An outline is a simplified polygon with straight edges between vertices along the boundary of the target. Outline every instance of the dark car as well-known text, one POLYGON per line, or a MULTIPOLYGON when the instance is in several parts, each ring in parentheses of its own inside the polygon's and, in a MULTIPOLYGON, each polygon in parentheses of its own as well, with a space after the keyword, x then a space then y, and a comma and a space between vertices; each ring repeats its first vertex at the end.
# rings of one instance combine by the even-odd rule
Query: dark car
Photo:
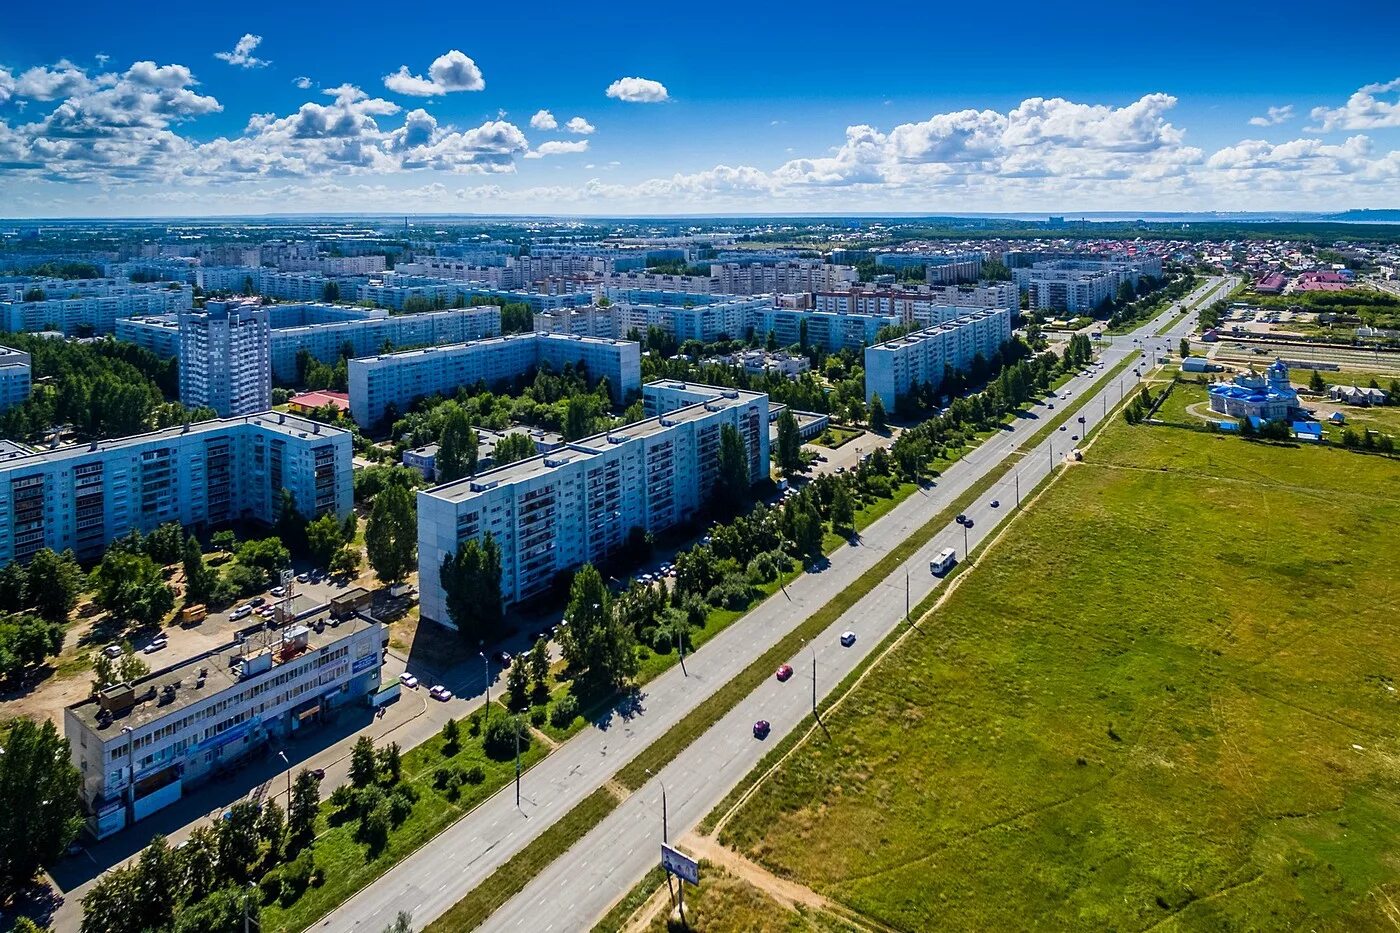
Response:
POLYGON ((992 508, 999 508, 999 500, 993 499, 990 504, 992 508))
POLYGON ((784 682, 792 676, 793 672, 793 668, 787 664, 783 664, 776 670, 776 677, 779 682, 784 682))
POLYGON ((966 524, 968 520, 965 514, 959 513, 956 518, 956 522, 960 525, 966 524))
POLYGON ((753 734, 755 738, 761 740, 766 739, 771 730, 770 722, 764 720, 757 720, 753 726, 753 734))
POLYGON ((974 526, 974 520, 970 517, 965 520, 964 525, 966 528, 970 528, 974 526))
POLYGON ((494 659, 502 667, 509 667, 513 661, 513 657, 510 652, 502 650, 502 651, 497 652, 494 659))

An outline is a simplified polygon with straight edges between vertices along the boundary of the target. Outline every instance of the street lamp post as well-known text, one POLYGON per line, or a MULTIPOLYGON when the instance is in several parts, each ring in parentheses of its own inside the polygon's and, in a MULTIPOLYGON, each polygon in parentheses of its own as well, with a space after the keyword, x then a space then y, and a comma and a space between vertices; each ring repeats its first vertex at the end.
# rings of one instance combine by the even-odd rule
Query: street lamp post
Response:
POLYGON ((290 762, 284 750, 279 750, 278 755, 283 761, 286 766, 287 802, 288 809, 290 810, 292 798, 291 779, 291 767, 290 762))
POLYGON ((963 527, 965 543, 964 550, 964 558, 967 558, 969 554, 969 539, 967 526, 965 523, 963 527))
POLYGON ((490 661, 489 656, 482 650, 479 653, 484 662, 485 674, 485 696, 484 719, 486 724, 489 724, 490 708, 490 695, 489 693, 491 680, 490 673, 490 661))
POLYGON ((520 809, 520 793, 521 771, 520 748, 520 734, 521 728, 520 717, 517 715, 515 720, 515 792, 517 809, 520 809))

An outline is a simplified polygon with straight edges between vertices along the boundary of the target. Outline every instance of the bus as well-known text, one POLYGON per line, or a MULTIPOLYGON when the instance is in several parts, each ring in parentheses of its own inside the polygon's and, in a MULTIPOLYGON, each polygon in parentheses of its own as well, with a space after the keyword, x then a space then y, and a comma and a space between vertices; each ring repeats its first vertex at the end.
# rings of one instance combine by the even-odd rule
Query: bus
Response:
POLYGON ((953 548, 944 548, 930 563, 930 572, 936 576, 942 576, 949 572, 956 562, 956 553, 953 548))

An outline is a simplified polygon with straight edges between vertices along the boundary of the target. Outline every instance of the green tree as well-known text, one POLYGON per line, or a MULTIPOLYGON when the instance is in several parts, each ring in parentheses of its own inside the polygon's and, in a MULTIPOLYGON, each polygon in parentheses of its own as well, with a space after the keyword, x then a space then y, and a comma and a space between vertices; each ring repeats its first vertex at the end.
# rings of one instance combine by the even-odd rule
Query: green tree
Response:
POLYGON ((417 542, 417 524, 413 494, 401 486, 388 486, 375 500, 366 529, 365 542, 369 563, 381 580, 391 583, 401 582, 413 568, 416 560, 417 542))
POLYGON ((476 469, 478 456, 478 437, 471 425, 466 411, 454 403, 449 403, 446 407, 435 465, 435 469, 438 482, 443 483, 451 482, 474 473, 476 469))
POLYGON ((61 651, 64 639, 64 626, 27 613, 13 614, 0 612, 0 681, 12 681, 21 677, 28 668, 42 664, 47 658, 55 656, 61 651))
POLYGON ((47 718, 40 724, 24 716, 12 720, 0 746, 0 831, 0 903, 29 882, 40 868, 50 864, 63 854, 83 826, 78 797, 81 776, 71 761, 69 745, 47 718))
POLYGON ((716 492, 721 502, 736 504, 746 501, 749 495, 750 479, 748 455, 744 441, 737 428, 730 424, 723 424, 720 430, 720 441, 718 453, 718 475, 716 492))
POLYGON ((846 482, 839 482, 836 486, 830 505, 831 523, 833 531, 840 533, 848 533, 854 531, 854 507, 852 497, 846 482))
POLYGON ((198 902, 187 905, 178 916, 173 933, 243 933, 247 930, 261 930, 260 917, 260 901, 248 888, 228 887, 216 891, 198 902))
POLYGON ((507 688, 510 698, 510 706, 517 710, 525 708, 529 703, 529 674, 527 670, 524 654, 517 654, 513 659, 507 671, 507 688))
POLYGON ((145 540, 146 553, 159 565, 164 566, 171 565, 182 558, 185 538, 182 526, 177 522, 166 522, 157 527, 145 540))
POLYGON ((291 553, 276 536, 268 538, 248 540, 238 544, 235 553, 235 558, 238 564, 258 572, 264 581, 271 579, 281 570, 291 565, 291 553))
POLYGON ((28 566, 26 593, 28 599, 40 616, 51 622, 66 623, 84 583, 84 574, 70 550, 59 555, 47 547, 35 553, 28 566))
POLYGON ((192 535, 186 540, 183 562, 185 577, 185 604, 207 603, 211 599, 218 581, 218 573, 209 567, 204 559, 202 549, 197 539, 192 535))
POLYGON ((499 634, 502 623, 504 602, 501 586, 502 570, 499 547, 489 533, 480 541, 469 539, 460 543, 455 553, 446 556, 440 569, 440 581, 446 593, 447 610, 450 618, 468 644, 494 640, 499 634))
POLYGON ((506 433, 495 445, 492 454, 493 465, 497 467, 535 456, 536 452, 535 444, 528 434, 516 431, 506 433))
POLYGON ((1191 348, 1189 338, 1182 337, 1180 341, 1179 348, 1179 354, 1184 359, 1191 355, 1191 348))
POLYGON ((142 894, 135 866, 122 866, 101 875, 82 901, 83 915, 80 928, 81 933, 144 933, 147 929, 142 923, 142 894))
POLYGON ((143 627, 160 625, 174 607, 174 593, 164 580, 162 569, 150 557, 109 549, 103 560, 93 573, 94 602, 120 624, 143 627))
POLYGON ((264 865, 271 866, 281 861, 286 841, 286 824, 282 808, 273 800, 269 800, 263 807, 257 818, 256 829, 258 837, 264 848, 264 865))
POLYGON ((173 922, 181 893, 179 885, 180 869, 179 855, 166 843, 164 836, 158 834, 142 852, 135 866, 135 884, 140 896, 137 903, 140 930, 164 930, 173 922))
POLYGON ((566 440, 576 440, 587 436, 591 433, 592 421, 592 413, 586 396, 576 394, 569 397, 566 404, 563 434, 566 440))
POLYGON ((319 811, 320 799, 320 780, 310 770, 302 769, 295 778, 288 810, 287 820, 288 854, 294 854, 311 843, 315 835, 315 822, 319 811))
POLYGON ((241 800, 230 807, 225 818, 218 823, 217 837, 219 876, 238 884, 247 884, 259 854, 259 839, 257 831, 259 808, 252 800, 241 800))
POLYGON ((352 747, 352 751, 349 772, 352 784, 356 787, 366 787, 376 780, 378 765, 373 742, 368 736, 361 736, 352 747))
POLYGON ((1326 392, 1326 383, 1319 370, 1313 370, 1309 379, 1309 388, 1311 392, 1318 394, 1322 394, 1326 392))
POLYGON ((336 554, 346 542, 344 535, 344 526, 334 513, 328 512, 306 526, 307 549, 316 565, 327 569, 336 554))
POLYGON ((0 612, 17 612, 29 606, 27 595, 27 577, 24 565, 15 560, 0 569, 0 612))
POLYGON ((186 904, 193 904, 208 896, 218 884, 218 836, 214 827, 208 825, 195 828, 177 851, 180 859, 179 885, 186 904))
POLYGON ((869 422, 872 430, 878 433, 884 433, 888 428, 888 418, 884 403, 880 395, 876 392, 872 397, 870 409, 869 422))
POLYGON ((631 629, 620 621, 612 610, 611 597, 599 572, 590 564, 585 564, 574 574, 567 611, 568 625, 563 627, 560 638, 561 651, 572 672, 586 692, 618 689, 637 672, 637 661, 634 651, 634 635, 631 629))
POLYGON ((788 407, 779 416, 777 428, 777 443, 775 452, 779 468, 787 476, 802 470, 800 430, 796 418, 788 407))
POLYGON ((542 636, 535 642, 530 651, 529 658, 530 677, 534 685, 535 691, 542 694, 548 691, 551 664, 547 639, 542 636))

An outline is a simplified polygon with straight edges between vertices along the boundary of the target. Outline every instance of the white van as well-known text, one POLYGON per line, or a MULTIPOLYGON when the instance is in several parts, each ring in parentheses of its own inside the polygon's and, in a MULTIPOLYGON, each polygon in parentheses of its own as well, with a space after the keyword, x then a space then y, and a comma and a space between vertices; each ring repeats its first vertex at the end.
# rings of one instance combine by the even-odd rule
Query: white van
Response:
POLYGON ((952 548, 944 548, 930 563, 930 572, 936 576, 942 576, 949 572, 956 562, 956 551, 952 548))

